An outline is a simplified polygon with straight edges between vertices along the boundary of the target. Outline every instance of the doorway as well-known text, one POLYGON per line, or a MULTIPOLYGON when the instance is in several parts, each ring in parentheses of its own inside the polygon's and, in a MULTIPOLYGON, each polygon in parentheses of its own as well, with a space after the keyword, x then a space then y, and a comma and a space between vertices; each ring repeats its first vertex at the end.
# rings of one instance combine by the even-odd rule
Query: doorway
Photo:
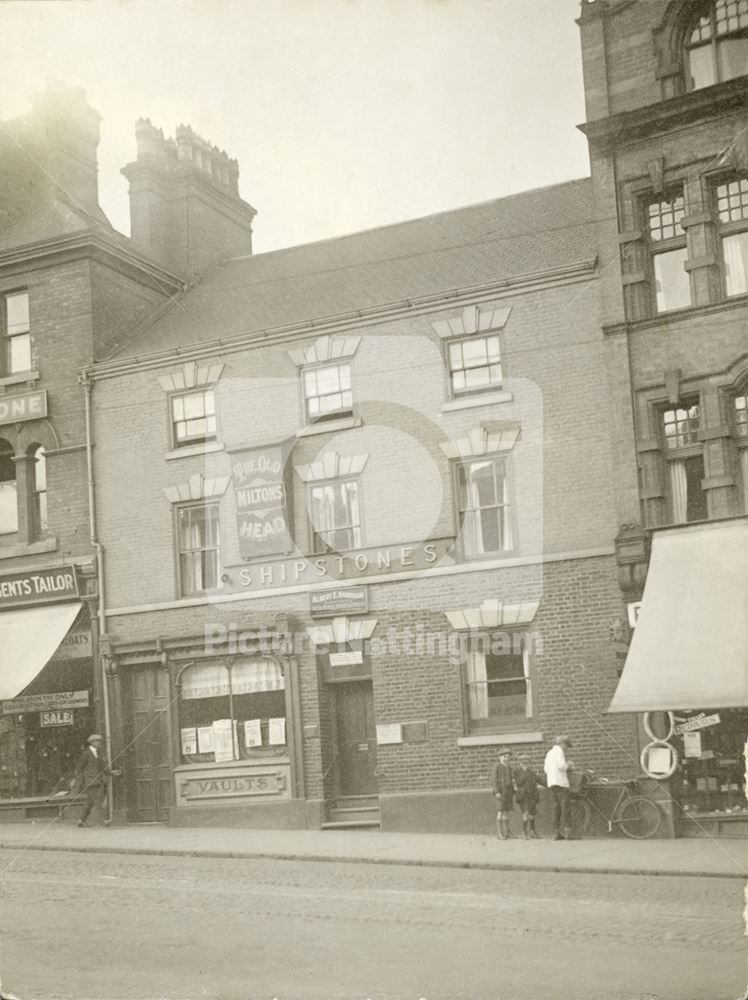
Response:
POLYGON ((125 674, 125 752, 125 786, 127 817, 129 822, 162 822, 168 820, 168 807, 173 804, 173 788, 169 733, 169 690, 168 673, 160 666, 154 665, 135 669, 125 674))
POLYGON ((373 689, 371 681, 361 681, 338 683, 334 685, 338 767, 338 794, 342 797, 372 795, 378 793, 378 783, 376 771, 376 732, 373 707, 373 689))

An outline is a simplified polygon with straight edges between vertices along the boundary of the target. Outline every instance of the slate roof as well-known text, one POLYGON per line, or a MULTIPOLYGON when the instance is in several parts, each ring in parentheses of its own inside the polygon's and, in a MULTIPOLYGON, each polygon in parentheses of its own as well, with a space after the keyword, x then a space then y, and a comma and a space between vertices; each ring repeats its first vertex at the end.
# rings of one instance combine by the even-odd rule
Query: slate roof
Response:
POLYGON ((124 246, 129 241, 111 227, 103 212, 93 216, 81 209, 75 208, 61 198, 42 205, 9 226, 0 229, 0 251, 19 248, 42 241, 94 230, 98 235, 124 246))
POLYGON ((592 216, 591 180, 585 178, 393 225, 290 248, 225 260, 214 267, 109 358, 141 356, 228 338, 466 288, 557 270, 594 260, 596 255, 592 216))

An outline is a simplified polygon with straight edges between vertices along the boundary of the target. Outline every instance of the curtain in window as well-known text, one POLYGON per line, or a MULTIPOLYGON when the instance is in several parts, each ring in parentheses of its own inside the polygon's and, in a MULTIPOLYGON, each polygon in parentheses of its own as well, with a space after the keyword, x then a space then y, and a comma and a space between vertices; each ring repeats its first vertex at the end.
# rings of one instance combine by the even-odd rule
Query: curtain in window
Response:
POLYGON ((225 696, 229 694, 229 676, 227 668, 222 664, 199 664, 185 669, 181 676, 181 698, 186 699, 194 699, 225 696))
POLYGON ((743 507, 745 512, 748 513, 748 448, 741 448, 739 454, 740 465, 742 476, 743 498, 743 507))
POLYGON ((18 502, 15 464, 13 460, 13 449, 7 441, 0 439, 0 534, 13 533, 18 532, 18 502))
POLYGON ((488 719, 488 689, 485 654, 480 650, 471 650, 468 655, 467 666, 469 713, 470 719, 488 719))
POLYGON ((748 290, 748 232, 736 234, 723 239, 723 253, 725 269, 726 294, 730 296, 745 294, 748 290))
POLYGON ((673 523, 683 523, 687 522, 688 504, 687 471, 685 461, 671 461, 669 465, 671 495, 672 517, 673 523))
POLYGON ((259 692, 283 690, 285 686, 283 673, 280 666, 273 660, 265 658, 238 661, 233 665, 231 673, 231 688, 234 695, 259 692))

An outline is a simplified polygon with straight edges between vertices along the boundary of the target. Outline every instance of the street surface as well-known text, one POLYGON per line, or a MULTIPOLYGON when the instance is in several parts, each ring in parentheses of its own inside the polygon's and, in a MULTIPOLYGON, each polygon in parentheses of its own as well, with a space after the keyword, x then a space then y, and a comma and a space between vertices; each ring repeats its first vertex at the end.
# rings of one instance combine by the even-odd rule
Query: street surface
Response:
POLYGON ((0 974, 3 986, 23 1000, 347 1000, 677 1000, 737 1000, 747 985, 742 915, 742 882, 737 879, 505 872, 382 865, 0 850, 1 931, 0 974))

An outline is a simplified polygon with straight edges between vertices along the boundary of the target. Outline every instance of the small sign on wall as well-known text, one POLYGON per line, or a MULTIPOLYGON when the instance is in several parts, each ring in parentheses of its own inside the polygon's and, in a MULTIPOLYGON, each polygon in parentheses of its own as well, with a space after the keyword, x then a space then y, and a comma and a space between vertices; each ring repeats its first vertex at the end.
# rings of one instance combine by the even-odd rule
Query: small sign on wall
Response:
POLYGON ((398 723, 391 723, 387 724, 377 724, 376 728, 378 745, 387 745, 400 744, 403 742, 402 737, 402 725, 398 723))
POLYGON ((40 727, 66 726, 73 726, 73 711, 51 711, 40 713, 40 727))
POLYGON ((640 611, 642 604, 641 600, 634 602, 628 602, 626 606, 627 608, 628 624, 631 629, 635 628, 637 624, 640 611))

